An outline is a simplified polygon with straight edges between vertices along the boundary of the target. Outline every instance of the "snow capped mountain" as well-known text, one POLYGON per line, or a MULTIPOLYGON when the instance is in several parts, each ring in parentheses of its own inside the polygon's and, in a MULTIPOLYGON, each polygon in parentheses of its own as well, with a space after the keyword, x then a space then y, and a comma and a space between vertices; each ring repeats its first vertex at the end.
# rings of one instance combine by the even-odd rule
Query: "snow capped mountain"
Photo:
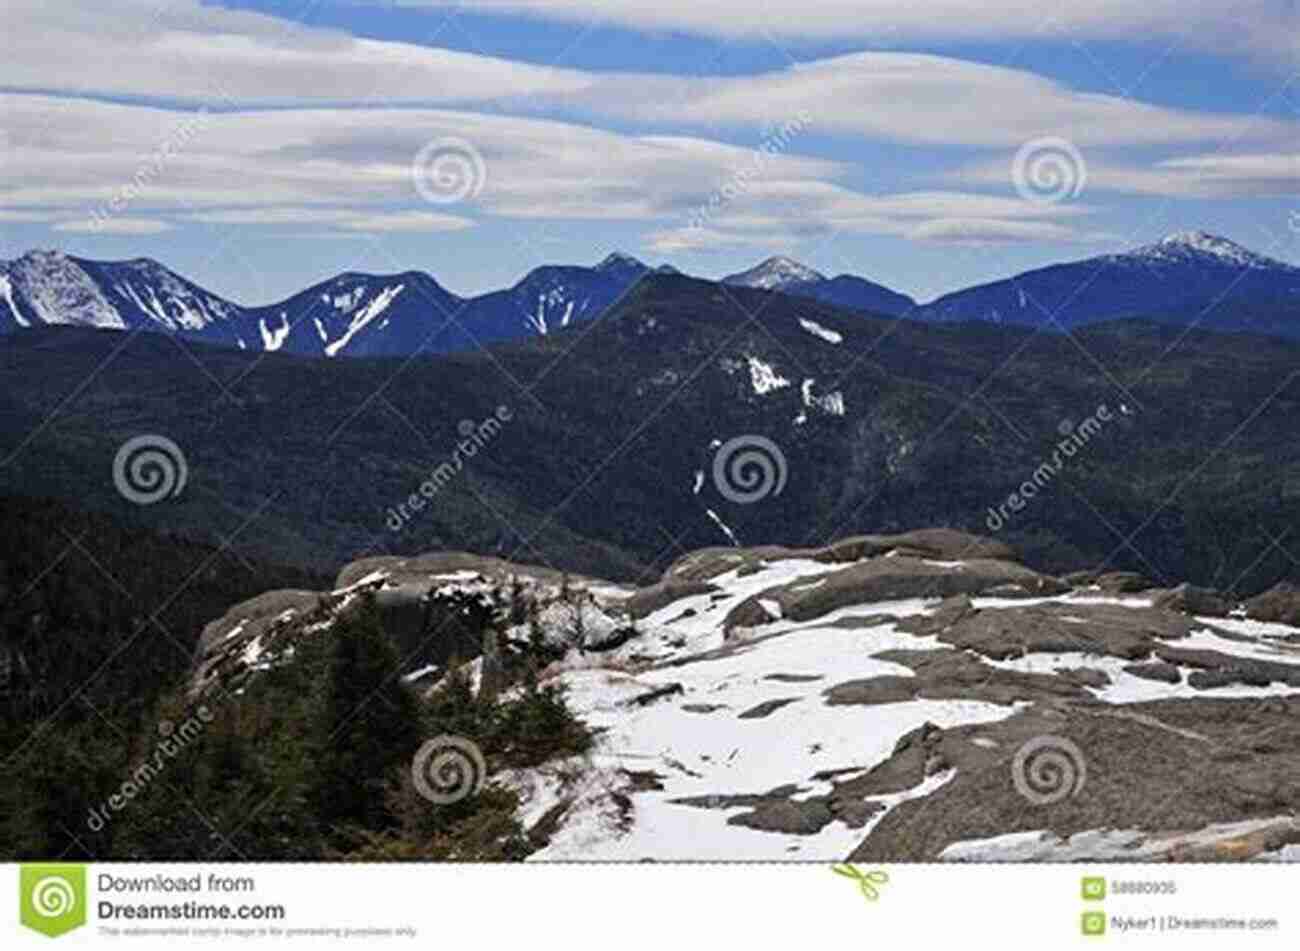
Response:
POLYGON ((56 251, 32 251, 13 261, 0 265, 4 275, 3 293, 7 306, 4 319, 25 327, 39 323, 122 329, 128 326, 91 277, 76 260, 56 251))
POLYGON ((462 314, 466 302, 442 288, 432 277, 419 271, 394 275, 346 273, 316 285, 280 303, 250 311, 249 318, 256 324, 257 349, 331 358, 341 356, 392 356, 413 354, 425 347, 435 351, 454 349, 438 345, 445 335, 458 333, 453 318, 462 314))
POLYGON ((595 266, 595 270, 610 273, 619 272, 630 273, 638 275, 648 270, 647 266, 635 257, 616 250, 595 266))
POLYGON ((513 287, 475 298, 467 309, 465 326, 479 342, 498 341, 545 334, 597 317, 651 268, 630 255, 615 252, 593 267, 573 266, 545 266, 534 269, 513 287))
POLYGON ((844 274, 829 279, 819 272, 787 257, 773 257, 746 271, 723 278, 724 284, 779 291, 797 296, 810 298, 835 306, 874 313, 901 316, 915 309, 915 302, 909 297, 858 276, 844 274))
POLYGON ((1193 324, 1207 330, 1267 333, 1294 337, 1300 335, 1300 268, 1261 255, 1225 238, 1196 230, 1169 235, 1157 242, 1128 251, 1048 267, 949 294, 920 309, 919 317, 943 321, 981 320, 1035 326, 1045 323, 1066 328, 1109 319, 1140 317, 1171 324, 1193 324))
POLYGON ((785 290, 795 285, 825 281, 826 277, 819 272, 787 257, 778 256, 767 259, 751 269, 724 277, 722 283, 731 285, 770 290, 785 290))
POLYGON ((1184 231, 1169 235, 1155 243, 1141 247, 1125 254, 1115 255, 1114 259, 1136 260, 1145 263, 1199 264, 1209 266, 1224 266, 1238 268, 1257 268, 1290 267, 1283 263, 1252 251, 1228 239, 1202 231, 1184 231))
POLYGON ((124 330, 138 328, 190 334, 224 344, 236 343, 240 337, 237 325, 242 314, 241 308, 191 283, 155 261, 143 258, 117 262, 96 262, 53 251, 36 250, 8 262, 0 262, 0 331, 49 324, 124 330))
POLYGON ((156 261, 142 258, 123 262, 101 263, 82 261, 81 265, 89 271, 112 299, 129 301, 130 307, 118 309, 129 311, 133 308, 151 317, 162 327, 171 331, 200 332, 210 327, 238 319, 242 312, 241 308, 210 293, 180 277, 156 261))
MULTIPOLYGON (((614 252, 594 266, 548 265, 534 269, 512 287, 468 299, 452 294, 427 273, 414 271, 393 275, 339 274, 274 305, 247 308, 218 297, 149 258, 104 263, 45 249, 0 263, 0 334, 45 325, 167 332, 214 345, 330 358, 344 356, 405 356, 419 352, 448 353, 547 334, 598 318, 647 274, 679 274, 668 264, 652 268, 629 254, 614 252)), ((937 321, 976 320, 1067 328, 1101 320, 1135 317, 1218 330, 1300 336, 1300 268, 1269 258, 1220 236, 1189 230, 1129 251, 1055 265, 953 293, 924 306, 888 288, 849 273, 830 278, 787 257, 774 257, 721 281, 727 285, 776 291, 848 310, 937 321)))

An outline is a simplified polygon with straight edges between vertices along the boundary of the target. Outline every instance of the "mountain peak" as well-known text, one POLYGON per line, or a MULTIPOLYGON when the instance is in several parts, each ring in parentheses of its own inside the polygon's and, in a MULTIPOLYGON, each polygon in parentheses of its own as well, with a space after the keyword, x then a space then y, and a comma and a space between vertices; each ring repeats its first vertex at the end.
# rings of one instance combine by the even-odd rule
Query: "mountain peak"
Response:
POLYGON ((645 264, 635 257, 620 251, 616 251, 611 253, 596 266, 596 270, 607 270, 633 268, 641 270, 647 269, 645 264))
POLYGON ((1132 254, 1139 257, 1169 260, 1202 260, 1218 262, 1235 266, 1254 267, 1280 266, 1278 262, 1252 251, 1225 237, 1200 230, 1186 230, 1169 234, 1155 243, 1137 249, 1132 254))
POLYGON ((827 279, 819 272, 786 256, 774 256, 763 261, 752 269, 725 277, 722 283, 764 289, 779 289, 793 285, 823 281, 827 279))
POLYGON ((52 249, 34 248, 27 251, 15 260, 24 261, 30 261, 53 262, 64 261, 68 259, 68 255, 60 249, 52 249))

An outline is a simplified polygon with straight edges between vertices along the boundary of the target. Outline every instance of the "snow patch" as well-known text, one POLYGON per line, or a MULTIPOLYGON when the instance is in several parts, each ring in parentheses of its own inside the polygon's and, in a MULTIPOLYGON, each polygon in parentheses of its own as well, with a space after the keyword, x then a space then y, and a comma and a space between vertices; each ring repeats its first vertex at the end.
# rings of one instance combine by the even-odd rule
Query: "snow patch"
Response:
POLYGON ((839 333, 823 326, 809 319, 801 318, 799 320, 800 325, 804 330, 817 337, 827 342, 834 344, 839 344, 843 342, 843 336, 839 333))
POLYGON ((279 350, 290 333, 291 327, 285 315, 281 312, 281 326, 273 330, 267 327, 265 318, 259 318, 259 326, 265 351, 272 352, 279 350))
MULTIPOLYGON (((349 344, 353 337, 360 332, 373 320, 384 312, 404 289, 404 283, 399 285, 387 287, 370 301, 364 308, 353 316, 348 328, 340 338, 324 347, 327 357, 334 357, 349 344)), ((363 289, 358 288, 358 293, 363 289)))
POLYGON ((748 356, 747 360, 750 372, 751 382, 754 392, 758 395, 764 395, 770 392, 790 386, 790 381, 779 374, 772 365, 765 362, 754 356, 748 356))

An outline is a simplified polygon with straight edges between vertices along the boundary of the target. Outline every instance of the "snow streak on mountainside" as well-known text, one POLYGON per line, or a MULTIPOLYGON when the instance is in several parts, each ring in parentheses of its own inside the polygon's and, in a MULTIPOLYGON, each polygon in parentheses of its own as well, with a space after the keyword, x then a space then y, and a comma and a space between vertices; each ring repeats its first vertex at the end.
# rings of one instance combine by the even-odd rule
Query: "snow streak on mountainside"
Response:
POLYGON ((464 324, 480 343, 493 342, 548 333, 597 318, 638 280, 650 271, 646 265, 631 256, 615 252, 594 267, 568 266, 544 266, 532 271, 511 288, 475 298, 467 308, 464 324))

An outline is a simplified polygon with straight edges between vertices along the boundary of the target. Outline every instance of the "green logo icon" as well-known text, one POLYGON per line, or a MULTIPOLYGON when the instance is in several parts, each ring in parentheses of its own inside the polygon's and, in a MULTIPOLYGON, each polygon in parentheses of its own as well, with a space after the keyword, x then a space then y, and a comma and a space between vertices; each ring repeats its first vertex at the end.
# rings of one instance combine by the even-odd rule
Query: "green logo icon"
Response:
POLYGON ((1096 901, 1103 900, 1106 896, 1106 879, 1103 877, 1084 877, 1082 880, 1082 898, 1086 901, 1096 901))
POLYGON ((834 873, 850 879, 857 883, 859 889, 865 899, 873 902, 880 897, 879 887, 890 881, 887 873, 881 870, 875 870, 864 872, 849 864, 838 864, 831 867, 834 873))
POLYGON ((1082 913, 1081 928, 1083 936, 1103 936, 1106 931, 1106 917, 1104 912, 1095 911, 1082 913))
POLYGON ((20 868, 20 920, 23 925, 50 937, 58 937, 86 924, 86 869, 84 865, 62 864, 25 865, 20 868))

